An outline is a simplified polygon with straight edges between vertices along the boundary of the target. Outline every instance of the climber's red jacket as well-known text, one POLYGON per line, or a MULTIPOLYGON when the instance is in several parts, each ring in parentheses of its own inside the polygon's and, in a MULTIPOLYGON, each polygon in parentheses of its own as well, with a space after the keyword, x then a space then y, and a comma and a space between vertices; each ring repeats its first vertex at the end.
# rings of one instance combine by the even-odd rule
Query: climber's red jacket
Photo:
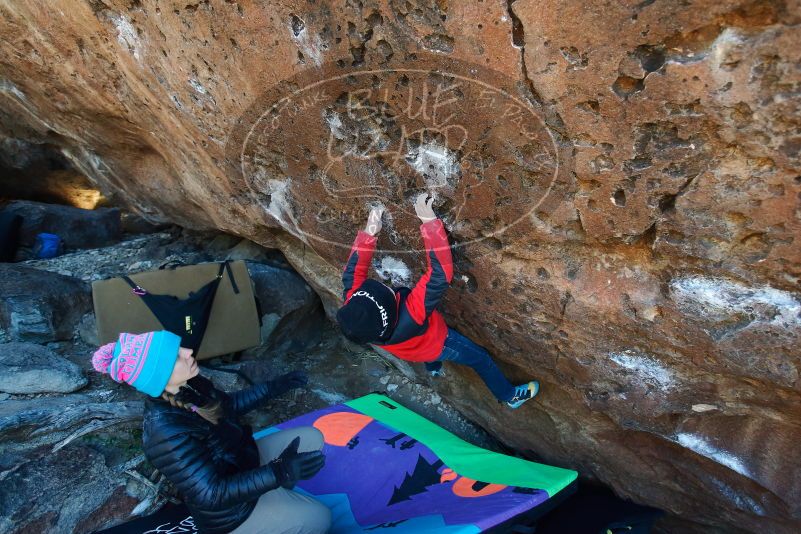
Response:
MULTIPOLYGON (((443 316, 435 309, 453 278, 453 266, 450 246, 442 221, 435 219, 419 226, 425 245, 428 269, 413 288, 394 288, 399 317, 390 337, 384 344, 377 345, 403 360, 424 362, 436 360, 442 351, 447 334, 447 328, 443 316)), ((355 240, 343 273, 343 297, 345 304, 367 277, 377 238, 361 230, 355 240)))

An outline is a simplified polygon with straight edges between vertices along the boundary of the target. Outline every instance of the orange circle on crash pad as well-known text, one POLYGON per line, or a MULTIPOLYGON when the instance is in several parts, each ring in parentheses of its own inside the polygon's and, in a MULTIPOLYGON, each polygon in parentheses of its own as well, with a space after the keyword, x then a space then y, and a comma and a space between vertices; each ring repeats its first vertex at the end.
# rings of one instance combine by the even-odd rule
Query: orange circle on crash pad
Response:
POLYGON ((336 412, 319 417, 313 424, 324 436, 325 443, 336 446, 344 446, 374 419, 363 414, 348 412, 336 412))
POLYGON ((460 497, 471 498, 487 496, 501 491, 508 486, 505 485, 495 484, 489 484, 477 491, 473 489, 473 485, 477 482, 475 480, 465 477, 460 478, 453 484, 452 489, 453 493, 460 497))
POLYGON ((457 478, 458 476, 459 475, 449 468, 445 468, 441 474, 440 481, 440 483, 451 481, 457 478))

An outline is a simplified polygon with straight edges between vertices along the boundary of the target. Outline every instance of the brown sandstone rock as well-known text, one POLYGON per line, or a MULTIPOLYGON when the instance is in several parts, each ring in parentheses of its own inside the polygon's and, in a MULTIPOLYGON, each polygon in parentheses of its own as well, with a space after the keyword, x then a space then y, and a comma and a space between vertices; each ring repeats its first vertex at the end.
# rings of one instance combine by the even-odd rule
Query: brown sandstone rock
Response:
POLYGON ((538 378, 544 383, 540 399, 515 413, 501 409, 468 371, 443 384, 444 394, 510 445, 598 478, 632 499, 664 508, 683 519, 667 524, 678 530, 796 532, 801 520, 801 448, 797 443, 801 413, 801 295, 801 168, 800 164, 801 10, 797 1, 610 2, 569 0, 468 2, 375 0, 357 2, 223 1, 192 2, 39 0, 0 4, 0 124, 8 136, 57 147, 108 195, 124 197, 146 216, 196 227, 216 227, 279 248, 322 296, 329 315, 337 308, 339 269, 371 203, 383 202, 389 211, 376 268, 395 281, 414 278, 424 260, 407 197, 419 189, 438 188, 438 207, 456 244, 457 277, 444 305, 449 322, 487 347, 516 379, 538 378), (446 87, 455 79, 462 84, 440 116, 419 114, 426 90, 446 87), (450 76, 429 76, 432 67, 450 76))

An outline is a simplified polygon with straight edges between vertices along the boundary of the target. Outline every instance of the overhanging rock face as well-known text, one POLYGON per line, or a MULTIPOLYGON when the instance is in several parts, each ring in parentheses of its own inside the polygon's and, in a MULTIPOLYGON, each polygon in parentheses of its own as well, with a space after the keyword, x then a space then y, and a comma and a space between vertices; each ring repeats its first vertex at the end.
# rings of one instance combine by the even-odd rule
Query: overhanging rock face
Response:
POLYGON ((336 307, 340 265, 370 206, 383 204, 388 212, 375 261, 378 273, 396 283, 409 283, 425 260, 409 199, 418 191, 432 190, 455 245, 456 279, 443 307, 449 322, 489 349, 516 379, 540 378, 541 397, 515 413, 498 407, 472 373, 456 371, 441 387, 453 402, 512 446, 597 477, 627 496, 677 514, 675 529, 796 533, 801 519, 801 448, 798 444, 801 416, 801 294, 801 133, 801 10, 795 1, 602 2, 593 0, 282 2, 212 1, 195 2, 38 0, 0 3, 0 123, 6 137, 56 146, 107 193, 121 195, 146 215, 196 227, 216 227, 281 249, 323 297, 329 313, 336 307))

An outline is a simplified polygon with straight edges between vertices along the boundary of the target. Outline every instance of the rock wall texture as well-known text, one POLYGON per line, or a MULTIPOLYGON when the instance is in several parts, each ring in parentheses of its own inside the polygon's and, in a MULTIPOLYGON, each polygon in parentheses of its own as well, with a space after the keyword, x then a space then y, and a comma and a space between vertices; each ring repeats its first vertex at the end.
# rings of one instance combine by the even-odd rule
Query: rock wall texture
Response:
POLYGON ((801 521, 801 379, 801 5, 796 0, 746 1, 410 0, 310 1, 0 0, 0 124, 5 146, 38 144, 56 148, 111 198, 123 198, 148 217, 200 228, 218 228, 280 249, 322 296, 329 313, 336 307, 340 266, 369 206, 382 203, 388 211, 375 270, 397 284, 413 279, 424 261, 409 198, 423 189, 437 191, 437 207, 456 245, 457 278, 443 306, 450 323, 488 347, 508 372, 522 380, 534 375, 544 383, 540 399, 513 413, 498 407, 471 373, 456 370, 442 386, 445 396, 512 447, 596 477, 626 496, 673 513, 665 528, 686 532, 797 532, 801 521))

